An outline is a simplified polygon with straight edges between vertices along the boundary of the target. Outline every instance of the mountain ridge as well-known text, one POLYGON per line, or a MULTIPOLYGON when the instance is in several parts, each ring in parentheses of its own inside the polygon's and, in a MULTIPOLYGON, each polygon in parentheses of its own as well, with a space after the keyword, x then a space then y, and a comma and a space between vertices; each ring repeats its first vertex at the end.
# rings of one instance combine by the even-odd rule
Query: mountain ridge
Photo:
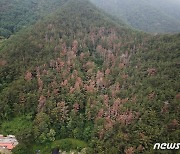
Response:
POLYGON ((178 94, 179 85, 178 70, 178 56, 180 40, 180 35, 158 35, 154 36, 136 31, 117 24, 94 7, 91 3, 82 0, 72 1, 67 3, 60 9, 46 18, 40 21, 28 29, 20 31, 2 43, 0 55, 0 131, 6 134, 11 133, 15 134, 20 144, 12 151, 16 154, 33 153, 40 148, 42 153, 50 153, 53 148, 58 148, 68 151, 73 149, 80 150, 83 148, 79 145, 74 147, 70 138, 86 141, 87 147, 87 153, 111 153, 115 154, 132 152, 143 153, 147 152, 152 153, 154 142, 160 143, 166 141, 172 143, 178 142, 179 124, 179 106, 178 101, 175 96, 178 94))
POLYGON ((1 0, 0 3, 0 17, 1 15, 0 22, 0 36, 4 36, 6 38, 18 31, 33 24, 40 19, 41 19, 45 16, 54 11, 60 6, 64 4, 68 0, 54 0, 50 1, 46 0, 38 0, 40 1, 34 0, 18 0, 20 1, 12 0, 1 0))
MULTIPOLYGON (((142 30, 146 32, 151 32, 157 33, 155 32, 162 33, 175 33, 179 32, 180 28, 180 21, 173 13, 169 13, 173 11, 166 11, 163 6, 161 7, 155 4, 159 3, 157 2, 152 1, 152 2, 143 0, 139 1, 130 0, 126 1, 116 1, 118 0, 109 1, 99 0, 95 1, 91 0, 94 4, 112 15, 113 15, 120 18, 120 19, 124 19, 125 21, 133 27, 137 29, 142 30)), ((176 7, 174 5, 170 6, 169 10, 171 10, 176 7)), ((165 4, 164 2, 160 1, 159 4, 165 4)))

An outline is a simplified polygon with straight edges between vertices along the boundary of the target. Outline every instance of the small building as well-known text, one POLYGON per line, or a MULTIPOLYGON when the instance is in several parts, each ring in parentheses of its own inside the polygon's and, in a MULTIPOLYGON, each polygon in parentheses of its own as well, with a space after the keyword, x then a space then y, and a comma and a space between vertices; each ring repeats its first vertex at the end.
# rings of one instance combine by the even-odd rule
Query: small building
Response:
POLYGON ((0 134, 0 139, 4 138, 4 136, 0 134))
POLYGON ((3 148, 7 148, 5 149, 12 150, 15 146, 11 143, 0 143, 0 147, 3 148))
POLYGON ((14 135, 9 135, 6 137, 5 137, 2 135, 0 135, 0 148, 2 148, 6 149, 11 150, 16 146, 18 145, 18 142, 14 135))
POLYGON ((11 138, 15 138, 13 139, 17 138, 13 135, 9 135, 6 137, 11 138))

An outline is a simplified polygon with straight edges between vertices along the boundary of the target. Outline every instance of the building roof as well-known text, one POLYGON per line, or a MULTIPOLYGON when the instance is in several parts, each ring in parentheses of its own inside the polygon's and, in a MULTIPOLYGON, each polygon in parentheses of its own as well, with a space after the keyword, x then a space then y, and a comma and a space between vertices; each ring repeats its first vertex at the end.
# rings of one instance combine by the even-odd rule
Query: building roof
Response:
POLYGON ((14 147, 12 143, 0 143, 0 147, 4 147, 8 149, 8 150, 12 150, 14 147))

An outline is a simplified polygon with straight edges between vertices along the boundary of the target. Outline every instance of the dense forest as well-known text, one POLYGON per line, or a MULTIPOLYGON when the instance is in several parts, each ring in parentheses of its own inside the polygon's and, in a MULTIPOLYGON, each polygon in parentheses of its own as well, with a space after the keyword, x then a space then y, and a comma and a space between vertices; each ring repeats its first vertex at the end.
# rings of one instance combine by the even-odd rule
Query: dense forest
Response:
POLYGON ((123 19, 130 25, 134 28, 137 29, 147 32, 160 33, 175 33, 180 31, 180 2, 173 0, 137 0, 139 1, 133 0, 91 0, 93 3, 105 11, 115 16, 119 19, 123 19))
POLYGON ((0 0, 0 36, 7 38, 11 35, 20 30, 34 23, 38 20, 42 18, 50 13, 54 11, 60 6, 66 2, 67 0, 22 0, 0 0))
MULTIPOLYGON (((168 35, 151 35, 134 30, 119 22, 107 15, 97 8, 87 0, 68 0, 61 3, 52 3, 57 6, 53 12, 50 6, 51 1, 42 1, 41 6, 45 5, 50 9, 45 16, 37 16, 36 11, 32 11, 32 16, 28 15, 29 19, 20 15, 19 18, 24 18, 27 23, 19 25, 18 32, 12 31, 8 27, 10 19, 1 19, 1 23, 7 23, 1 27, 15 34, 0 43, 0 133, 16 135, 20 145, 13 149, 13 154, 35 154, 37 149, 40 149, 42 154, 50 154, 53 148, 58 148, 65 151, 75 150, 91 154, 99 153, 102 154, 117 154, 122 153, 129 154, 144 153, 171 154, 178 153, 178 150, 153 150, 154 143, 178 143, 180 138, 180 75, 179 71, 180 63, 180 34, 168 35), (32 25, 25 28, 22 28, 26 25, 32 25)), ((13 29, 17 26, 14 19, 13 29)), ((11 13, 7 13, 9 18, 11 13)), ((17 9, 22 6, 17 6, 17 9)), ((0 0, 5 3, 6 1, 0 0)))

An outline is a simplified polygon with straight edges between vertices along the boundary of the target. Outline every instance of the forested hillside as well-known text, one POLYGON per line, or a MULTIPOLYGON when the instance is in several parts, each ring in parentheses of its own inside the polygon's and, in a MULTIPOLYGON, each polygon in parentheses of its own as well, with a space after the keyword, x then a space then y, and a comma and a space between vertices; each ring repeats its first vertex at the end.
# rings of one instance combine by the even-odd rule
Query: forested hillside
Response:
POLYGON ((39 19, 40 19, 45 16, 54 11, 66 1, 67 0, 50 0, 52 1, 46 0, 0 0, 0 36, 6 37, 6 38, 23 28, 30 25, 34 23, 39 19))
MULTIPOLYGON (((155 153, 152 146, 156 143, 178 143, 180 136, 180 111, 179 96, 180 82, 179 71, 180 35, 158 35, 154 36, 135 31, 117 23, 107 16, 86 0, 70 0, 60 7, 54 13, 30 27, 22 30, 5 41, 0 46, 0 132, 4 134, 15 134, 20 144, 13 150, 13 154, 35 154, 37 149, 41 149, 41 153, 45 154, 49 154, 53 148, 59 148, 68 151, 73 149, 80 151, 85 147, 86 152, 92 154, 96 153, 115 154, 123 153, 127 154, 140 153, 155 153)), ((156 153, 178 153, 178 151, 159 151, 156 153)))
POLYGON ((110 0, 112 1, 106 0, 91 0, 93 3, 108 13, 117 17, 120 19, 123 19, 134 28, 147 32, 160 33, 175 33, 180 31, 180 3, 175 1, 176 0, 169 1, 171 0, 150 0, 152 1, 146 0, 137 0, 139 1, 133 0, 110 0))
MULTIPOLYGON (((172 17, 177 19, 180 20, 180 1, 178 0, 151 0, 150 3, 152 5, 160 10, 160 11, 164 12, 172 17)), ((149 0, 145 0, 147 1, 149 0)))

